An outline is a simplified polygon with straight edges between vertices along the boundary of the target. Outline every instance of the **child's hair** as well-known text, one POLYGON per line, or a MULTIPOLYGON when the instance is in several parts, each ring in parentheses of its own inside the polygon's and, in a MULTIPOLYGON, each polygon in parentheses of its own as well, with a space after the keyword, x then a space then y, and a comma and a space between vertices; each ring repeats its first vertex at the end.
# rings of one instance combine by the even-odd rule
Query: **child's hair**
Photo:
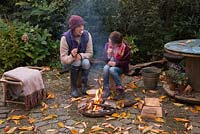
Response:
POLYGON ((117 44, 121 44, 123 40, 123 36, 120 32, 116 31, 114 31, 110 34, 109 39, 113 42, 111 43, 117 44))

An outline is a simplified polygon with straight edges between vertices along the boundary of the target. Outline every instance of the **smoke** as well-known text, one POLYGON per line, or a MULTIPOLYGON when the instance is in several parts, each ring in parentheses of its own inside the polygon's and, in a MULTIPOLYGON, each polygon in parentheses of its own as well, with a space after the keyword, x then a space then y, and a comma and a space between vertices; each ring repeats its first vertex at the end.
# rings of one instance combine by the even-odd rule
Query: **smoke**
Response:
POLYGON ((92 36, 94 53, 94 58, 98 58, 97 59, 101 57, 103 52, 104 46, 107 41, 107 40, 109 33, 105 32, 103 22, 103 18, 97 11, 97 5, 95 2, 95 0, 74 0, 71 5, 69 14, 68 19, 71 15, 75 15, 74 14, 82 16, 86 22, 86 24, 85 29, 89 31, 90 32, 92 36))

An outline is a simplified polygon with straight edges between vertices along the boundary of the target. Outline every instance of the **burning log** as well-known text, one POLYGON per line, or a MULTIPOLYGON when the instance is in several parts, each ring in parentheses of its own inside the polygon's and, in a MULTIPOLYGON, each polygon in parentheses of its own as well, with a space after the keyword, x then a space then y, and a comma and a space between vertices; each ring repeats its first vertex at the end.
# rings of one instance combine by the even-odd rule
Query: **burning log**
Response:
POLYGON ((114 113, 116 110, 116 109, 108 105, 104 104, 102 103, 104 102, 99 103, 99 104, 95 102, 94 98, 90 98, 88 99, 83 101, 82 100, 78 106, 79 112, 85 116, 90 117, 101 117, 106 115, 110 115, 114 113))
POLYGON ((103 92, 101 79, 99 76, 99 79, 97 81, 100 87, 96 92, 95 97, 91 98, 87 98, 83 100, 82 99, 78 105, 78 108, 79 112, 85 116, 90 117, 101 117, 106 115, 110 115, 114 113, 116 110, 127 106, 131 106, 137 102, 138 101, 132 101, 127 99, 119 101, 109 100, 103 100, 102 96, 103 92))

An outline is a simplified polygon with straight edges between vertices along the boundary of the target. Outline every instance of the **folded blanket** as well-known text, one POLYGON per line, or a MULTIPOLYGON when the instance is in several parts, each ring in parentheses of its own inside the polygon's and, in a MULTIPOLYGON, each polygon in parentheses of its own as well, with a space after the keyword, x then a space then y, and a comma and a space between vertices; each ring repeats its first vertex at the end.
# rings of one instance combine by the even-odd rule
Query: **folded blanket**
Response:
POLYGON ((39 70, 32 69, 25 67, 18 67, 18 68, 8 71, 3 74, 3 77, 9 77, 17 81, 21 81, 23 84, 23 86, 18 86, 10 84, 5 84, 5 88, 10 89, 7 91, 12 90, 12 94, 10 91, 10 95, 13 97, 17 98, 17 96, 24 96, 25 98, 25 104, 27 108, 33 107, 34 106, 45 97, 46 97, 46 93, 43 82, 42 76, 39 70))

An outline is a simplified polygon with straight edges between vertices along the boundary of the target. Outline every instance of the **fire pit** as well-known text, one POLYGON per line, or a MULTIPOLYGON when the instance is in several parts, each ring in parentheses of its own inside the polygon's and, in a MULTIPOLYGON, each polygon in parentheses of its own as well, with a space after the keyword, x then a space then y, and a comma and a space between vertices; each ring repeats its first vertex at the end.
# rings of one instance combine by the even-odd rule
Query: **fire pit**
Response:
POLYGON ((112 107, 111 106, 104 103, 105 102, 102 98, 102 88, 99 88, 99 91, 98 89, 94 98, 87 98, 83 100, 82 99, 78 105, 79 112, 84 115, 90 117, 101 117, 106 115, 110 115, 114 113, 116 109, 112 107))
POLYGON ((110 115, 114 113, 116 110, 116 108, 114 108, 109 105, 102 103, 103 104, 98 104, 94 103, 94 102, 93 98, 87 98, 89 99, 82 100, 78 105, 79 112, 85 116, 90 117, 102 117, 106 115, 110 115))
POLYGON ((110 115, 116 112, 116 110, 120 108, 125 107, 131 106, 137 102, 135 100, 131 101, 130 99, 120 100, 121 101, 107 100, 103 100, 102 97, 102 88, 99 88, 96 93, 94 98, 85 98, 81 100, 80 101, 78 104, 78 111, 85 116, 90 117, 102 117, 108 115, 110 115))

